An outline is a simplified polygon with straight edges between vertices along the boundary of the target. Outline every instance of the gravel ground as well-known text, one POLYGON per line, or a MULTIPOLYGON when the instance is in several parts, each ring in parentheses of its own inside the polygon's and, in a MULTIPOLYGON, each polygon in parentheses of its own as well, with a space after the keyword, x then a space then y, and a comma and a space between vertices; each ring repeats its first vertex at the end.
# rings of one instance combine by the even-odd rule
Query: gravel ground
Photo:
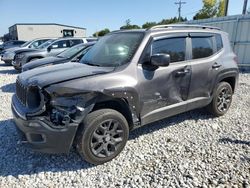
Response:
POLYGON ((224 116, 219 118, 213 118, 203 110, 197 110, 185 113, 141 128, 131 133, 130 138, 124 150, 117 158, 110 162, 103 165, 94 166, 82 161, 75 151, 71 151, 70 155, 48 155, 35 153, 27 149, 18 143, 18 137, 15 130, 10 109, 11 96, 13 95, 15 88, 14 84, 17 73, 12 67, 6 66, 1 62, 0 65, 0 102, 1 106, 0 111, 0 187, 107 187, 226 187, 250 187, 250 91, 250 74, 241 74, 237 92, 234 97, 232 106, 228 113, 224 116))

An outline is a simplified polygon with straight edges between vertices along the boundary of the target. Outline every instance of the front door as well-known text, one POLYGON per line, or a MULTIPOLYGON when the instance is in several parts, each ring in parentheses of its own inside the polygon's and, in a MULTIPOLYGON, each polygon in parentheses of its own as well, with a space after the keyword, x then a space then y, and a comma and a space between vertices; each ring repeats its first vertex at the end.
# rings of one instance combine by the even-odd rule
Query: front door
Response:
MULTIPOLYGON (((164 53, 170 55, 171 62, 169 66, 165 67, 154 67, 148 62, 143 63, 138 65, 138 78, 140 81, 140 85, 141 117, 142 125, 165 118, 166 117, 180 113, 186 111, 186 100, 188 96, 189 92, 189 88, 191 75, 191 70, 190 63, 186 60, 189 58, 189 54, 187 50, 188 43, 187 42, 188 36, 184 34, 176 36, 177 35, 169 36, 164 38, 158 37, 153 39, 151 43, 146 50, 150 51, 150 55, 164 53)), ((146 52, 144 56, 148 56, 146 52)))

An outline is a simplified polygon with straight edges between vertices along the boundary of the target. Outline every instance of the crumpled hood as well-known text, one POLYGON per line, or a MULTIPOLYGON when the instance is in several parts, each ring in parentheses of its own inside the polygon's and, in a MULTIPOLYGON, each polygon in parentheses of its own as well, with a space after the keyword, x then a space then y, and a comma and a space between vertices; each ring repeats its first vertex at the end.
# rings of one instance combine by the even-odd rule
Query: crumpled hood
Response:
POLYGON ((22 66, 23 70, 23 71, 30 70, 41 66, 50 65, 54 65, 56 64, 69 62, 70 61, 66 58, 52 57, 48 57, 40 59, 33 61, 32 61, 22 66))
POLYGON ((17 79, 24 85, 26 86, 31 85, 35 85, 40 87, 41 88, 45 87, 49 85, 69 80, 84 77, 100 74, 103 74, 111 72, 116 68, 112 67, 98 67, 77 63, 64 63, 66 64, 61 64, 52 66, 48 66, 35 69, 24 72, 19 75, 17 79))
POLYGON ((9 48, 4 51, 9 53, 10 52, 15 52, 15 51, 20 49, 24 49, 26 48, 16 47, 11 47, 13 48, 9 48))

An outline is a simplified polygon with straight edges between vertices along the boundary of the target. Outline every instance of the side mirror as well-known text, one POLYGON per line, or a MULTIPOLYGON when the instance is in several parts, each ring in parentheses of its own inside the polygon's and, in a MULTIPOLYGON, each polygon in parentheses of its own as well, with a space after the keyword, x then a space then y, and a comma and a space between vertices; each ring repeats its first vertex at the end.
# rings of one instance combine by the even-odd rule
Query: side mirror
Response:
POLYGON ((47 49, 48 52, 50 52, 52 48, 52 46, 49 46, 47 49))
POLYGON ((168 54, 156 54, 152 55, 150 60, 151 64, 159 67, 160 66, 168 66, 170 63, 170 55, 168 54))

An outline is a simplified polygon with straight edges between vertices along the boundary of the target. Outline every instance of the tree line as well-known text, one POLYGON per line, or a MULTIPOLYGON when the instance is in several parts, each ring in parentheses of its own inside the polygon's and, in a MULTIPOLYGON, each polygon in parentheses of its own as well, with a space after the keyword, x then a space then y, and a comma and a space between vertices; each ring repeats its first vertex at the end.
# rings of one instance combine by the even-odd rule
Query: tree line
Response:
MULTIPOLYGON (((202 0, 203 2, 203 7, 194 15, 193 20, 204 19, 208 18, 224 16, 225 8, 225 0, 202 0)), ((167 19, 163 19, 159 22, 147 22, 142 25, 142 26, 131 24, 131 20, 129 19, 125 21, 125 25, 124 25, 120 27, 121 31, 123 29, 147 29, 152 27, 156 25, 172 24, 174 23, 183 22, 187 21, 187 18, 181 17, 180 19, 176 17, 172 17, 174 18, 167 19)), ((98 37, 103 36, 110 32, 111 31, 107 28, 104 29, 99 31, 98 31, 93 34, 94 37, 98 37)))

